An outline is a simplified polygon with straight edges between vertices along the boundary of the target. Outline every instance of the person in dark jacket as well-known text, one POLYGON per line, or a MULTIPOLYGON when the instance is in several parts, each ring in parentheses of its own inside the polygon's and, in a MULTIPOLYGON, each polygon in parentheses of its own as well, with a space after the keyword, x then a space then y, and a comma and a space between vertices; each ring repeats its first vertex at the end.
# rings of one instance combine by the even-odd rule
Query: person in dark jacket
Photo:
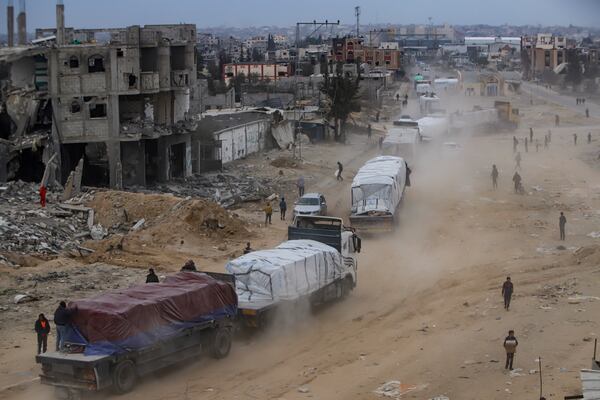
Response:
POLYGON ((513 292, 513 284, 510 277, 507 277, 502 287, 502 293, 504 300, 504 307, 508 312, 510 304, 513 292))
POLYGON ((197 272, 197 269, 193 260, 188 260, 181 269, 181 271, 186 271, 197 272))
POLYGON ((152 269, 154 268, 150 268, 146 278, 146 283, 159 283, 159 279, 154 270, 152 269))
POLYGON ((286 213, 287 209, 287 204, 284 197, 282 197, 279 203, 280 213, 280 218, 281 220, 285 220, 286 213))
POLYGON ((565 239, 565 228, 567 221, 565 216, 563 212, 560 213, 559 222, 560 240, 564 241, 565 239))
POLYGON ((411 185, 410 174, 411 176, 412 171, 408 165, 406 161, 405 162, 405 167, 406 171, 405 176, 406 180, 405 185, 406 187, 410 187, 411 185))
POLYGON ((343 171, 343 167, 342 163, 338 161, 337 163, 338 167, 337 173, 336 175, 336 179, 339 181, 343 181, 342 173, 343 171))
POLYGON ((494 164, 492 168, 492 172, 491 174, 493 186, 493 189, 497 189, 498 185, 498 181, 499 173, 497 168, 495 164, 494 164))
POLYGON ((64 341, 66 337, 67 329, 68 325, 69 325, 72 312, 71 310, 67 309, 65 301, 60 301, 59 305, 54 314, 54 322, 56 326, 56 351, 60 351, 64 349, 64 341))
POLYGON ((247 241, 246 248, 244 248, 243 254, 248 254, 254 251, 251 247, 251 243, 247 241))
POLYGON ((506 360, 505 369, 513 370, 514 355, 516 351, 518 345, 518 341, 514 335, 514 331, 510 330, 507 337, 505 339, 503 345, 506 351, 506 356, 507 356, 506 360))
POLYGON ((45 353, 47 350, 47 343, 48 337, 50 330, 50 325, 49 321, 45 317, 43 313, 41 313, 35 323, 34 329, 37 334, 37 354, 45 353))

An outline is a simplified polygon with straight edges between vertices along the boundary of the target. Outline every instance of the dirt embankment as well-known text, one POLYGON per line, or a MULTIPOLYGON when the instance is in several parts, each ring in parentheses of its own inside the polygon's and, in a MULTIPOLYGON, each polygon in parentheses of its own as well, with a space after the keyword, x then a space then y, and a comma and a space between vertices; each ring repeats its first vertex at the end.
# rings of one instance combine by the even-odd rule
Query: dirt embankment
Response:
POLYGON ((180 261, 195 256, 216 256, 215 250, 225 251, 228 245, 233 244, 239 247, 242 242, 254 236, 248 222, 235 213, 230 212, 213 202, 200 199, 183 198, 162 194, 145 194, 114 191, 105 191, 97 193, 86 205, 94 209, 96 222, 114 233, 101 241, 89 241, 85 245, 96 251, 88 257, 88 261, 109 261, 118 265, 135 266, 161 265, 174 270, 180 261))

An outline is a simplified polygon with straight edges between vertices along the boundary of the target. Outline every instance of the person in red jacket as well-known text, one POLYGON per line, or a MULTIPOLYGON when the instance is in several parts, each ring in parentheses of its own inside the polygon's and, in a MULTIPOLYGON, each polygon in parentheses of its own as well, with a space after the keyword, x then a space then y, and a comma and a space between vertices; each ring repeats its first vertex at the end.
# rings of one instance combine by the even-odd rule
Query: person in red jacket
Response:
POLYGON ((42 206, 43 208, 46 206, 46 202, 47 188, 43 185, 41 185, 39 191, 41 208, 42 206))
POLYGON ((37 354, 44 353, 47 351, 47 343, 48 335, 50 331, 50 325, 49 321, 45 318, 44 314, 39 314, 39 316, 35 323, 34 329, 37 334, 37 354))

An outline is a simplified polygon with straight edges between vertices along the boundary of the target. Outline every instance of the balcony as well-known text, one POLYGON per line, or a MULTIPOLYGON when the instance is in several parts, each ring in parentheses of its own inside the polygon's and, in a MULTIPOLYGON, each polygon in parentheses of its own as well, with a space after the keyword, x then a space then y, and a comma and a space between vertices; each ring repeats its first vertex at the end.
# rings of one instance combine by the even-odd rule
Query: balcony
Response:
POLYGON ((159 76, 158 72, 141 72, 141 93, 154 93, 159 92, 160 88, 159 83, 159 76))
POLYGON ((171 86, 177 88, 185 88, 189 86, 189 82, 190 82, 189 76, 190 72, 187 70, 177 70, 171 72, 171 86))

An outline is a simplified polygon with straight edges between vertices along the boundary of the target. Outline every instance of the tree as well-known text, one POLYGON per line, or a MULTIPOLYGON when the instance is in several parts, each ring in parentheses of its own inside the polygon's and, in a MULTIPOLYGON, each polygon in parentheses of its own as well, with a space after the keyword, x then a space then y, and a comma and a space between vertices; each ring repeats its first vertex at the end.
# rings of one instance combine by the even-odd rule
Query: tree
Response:
POLYGON ((267 51, 275 51, 276 49, 276 44, 272 35, 270 34, 268 35, 267 46, 267 51))
POLYGON ((358 97, 359 87, 359 78, 351 78, 343 76, 343 74, 339 72, 333 75, 326 74, 320 88, 321 92, 326 96, 327 110, 327 116, 334 120, 336 128, 335 137, 335 141, 345 142, 345 126, 348 118, 352 112, 357 112, 361 109, 358 97))
POLYGON ((262 61, 263 58, 259 50, 256 47, 252 49, 251 61, 256 62, 262 61))

